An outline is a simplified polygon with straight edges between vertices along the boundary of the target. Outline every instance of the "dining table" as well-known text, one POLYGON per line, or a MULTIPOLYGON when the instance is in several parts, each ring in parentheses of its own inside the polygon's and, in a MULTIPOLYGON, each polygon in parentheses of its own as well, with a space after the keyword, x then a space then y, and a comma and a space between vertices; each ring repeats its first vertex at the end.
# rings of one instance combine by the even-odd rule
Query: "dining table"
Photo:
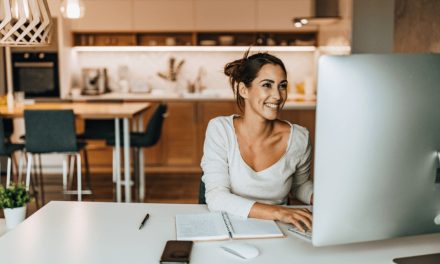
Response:
MULTIPOLYGON (((134 127, 140 132, 143 128, 143 114, 152 106, 148 103, 108 102, 103 103, 99 102, 60 102, 38 102, 30 104, 25 104, 10 106, 0 106, 0 117, 5 118, 22 118, 25 110, 73 110, 75 117, 83 119, 114 119, 115 127, 115 153, 116 157, 113 160, 113 168, 116 175, 116 198, 117 202, 122 202, 121 161, 120 151, 123 144, 124 162, 124 180, 125 202, 132 202, 131 191, 131 184, 130 177, 131 173, 130 162, 130 120, 133 120, 134 127), (122 119, 122 135, 123 139, 121 145, 120 130, 120 123, 122 119)), ((140 179, 139 192, 140 199, 144 198, 144 179, 140 179)), ((141 150, 139 156, 141 162, 140 169, 143 169, 143 154, 141 150)))

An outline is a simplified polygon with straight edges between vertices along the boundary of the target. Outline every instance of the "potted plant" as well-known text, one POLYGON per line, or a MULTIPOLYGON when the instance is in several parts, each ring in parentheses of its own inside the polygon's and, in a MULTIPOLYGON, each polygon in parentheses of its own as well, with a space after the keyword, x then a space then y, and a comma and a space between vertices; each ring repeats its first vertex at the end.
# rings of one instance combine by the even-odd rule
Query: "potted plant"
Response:
POLYGON ((2 186, 0 186, 0 208, 3 208, 6 222, 6 226, 9 230, 13 228, 18 224, 22 222, 25 218, 26 212, 26 206, 30 199, 29 193, 26 189, 22 184, 11 184, 9 187, 5 188, 2 186))

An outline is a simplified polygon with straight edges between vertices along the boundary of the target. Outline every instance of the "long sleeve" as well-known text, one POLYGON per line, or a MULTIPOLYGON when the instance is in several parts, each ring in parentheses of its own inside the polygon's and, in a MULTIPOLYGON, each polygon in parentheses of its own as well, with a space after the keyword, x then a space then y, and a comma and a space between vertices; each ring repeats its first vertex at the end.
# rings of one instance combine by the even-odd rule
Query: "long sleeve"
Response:
POLYGON ((313 184, 310 180, 310 172, 312 156, 312 147, 309 138, 307 138, 307 146, 305 147, 305 151, 298 164, 295 172, 293 176, 292 187, 292 191, 295 196, 301 201, 307 204, 310 204, 311 196, 313 193, 313 184))
POLYGON ((249 212, 255 201, 253 201, 231 193, 231 185, 229 172, 228 155, 228 140, 231 140, 226 131, 225 125, 218 119, 214 119, 209 122, 204 143, 204 154, 201 162, 201 166, 204 174, 202 179, 205 184, 206 190, 205 195, 208 207, 212 211, 225 211, 232 214, 243 217, 248 217, 249 212))

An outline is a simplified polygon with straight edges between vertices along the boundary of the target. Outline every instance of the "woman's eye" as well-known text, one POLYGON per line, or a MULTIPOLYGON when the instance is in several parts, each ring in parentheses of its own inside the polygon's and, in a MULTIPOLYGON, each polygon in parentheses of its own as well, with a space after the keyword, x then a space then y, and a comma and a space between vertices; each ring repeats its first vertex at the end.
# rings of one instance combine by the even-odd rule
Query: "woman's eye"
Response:
POLYGON ((281 84, 279 87, 279 89, 283 90, 287 89, 287 84, 281 84))
POLYGON ((271 83, 265 83, 264 82, 263 87, 270 88, 272 87, 271 83))

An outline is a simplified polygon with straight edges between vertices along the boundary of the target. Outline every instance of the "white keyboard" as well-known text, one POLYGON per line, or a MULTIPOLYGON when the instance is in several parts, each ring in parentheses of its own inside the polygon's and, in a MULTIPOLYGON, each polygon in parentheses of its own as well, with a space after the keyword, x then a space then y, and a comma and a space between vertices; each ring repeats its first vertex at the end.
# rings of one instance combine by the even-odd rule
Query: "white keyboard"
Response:
POLYGON ((311 241, 312 239, 312 231, 308 231, 304 232, 293 226, 291 227, 289 227, 288 230, 305 238, 311 241))

